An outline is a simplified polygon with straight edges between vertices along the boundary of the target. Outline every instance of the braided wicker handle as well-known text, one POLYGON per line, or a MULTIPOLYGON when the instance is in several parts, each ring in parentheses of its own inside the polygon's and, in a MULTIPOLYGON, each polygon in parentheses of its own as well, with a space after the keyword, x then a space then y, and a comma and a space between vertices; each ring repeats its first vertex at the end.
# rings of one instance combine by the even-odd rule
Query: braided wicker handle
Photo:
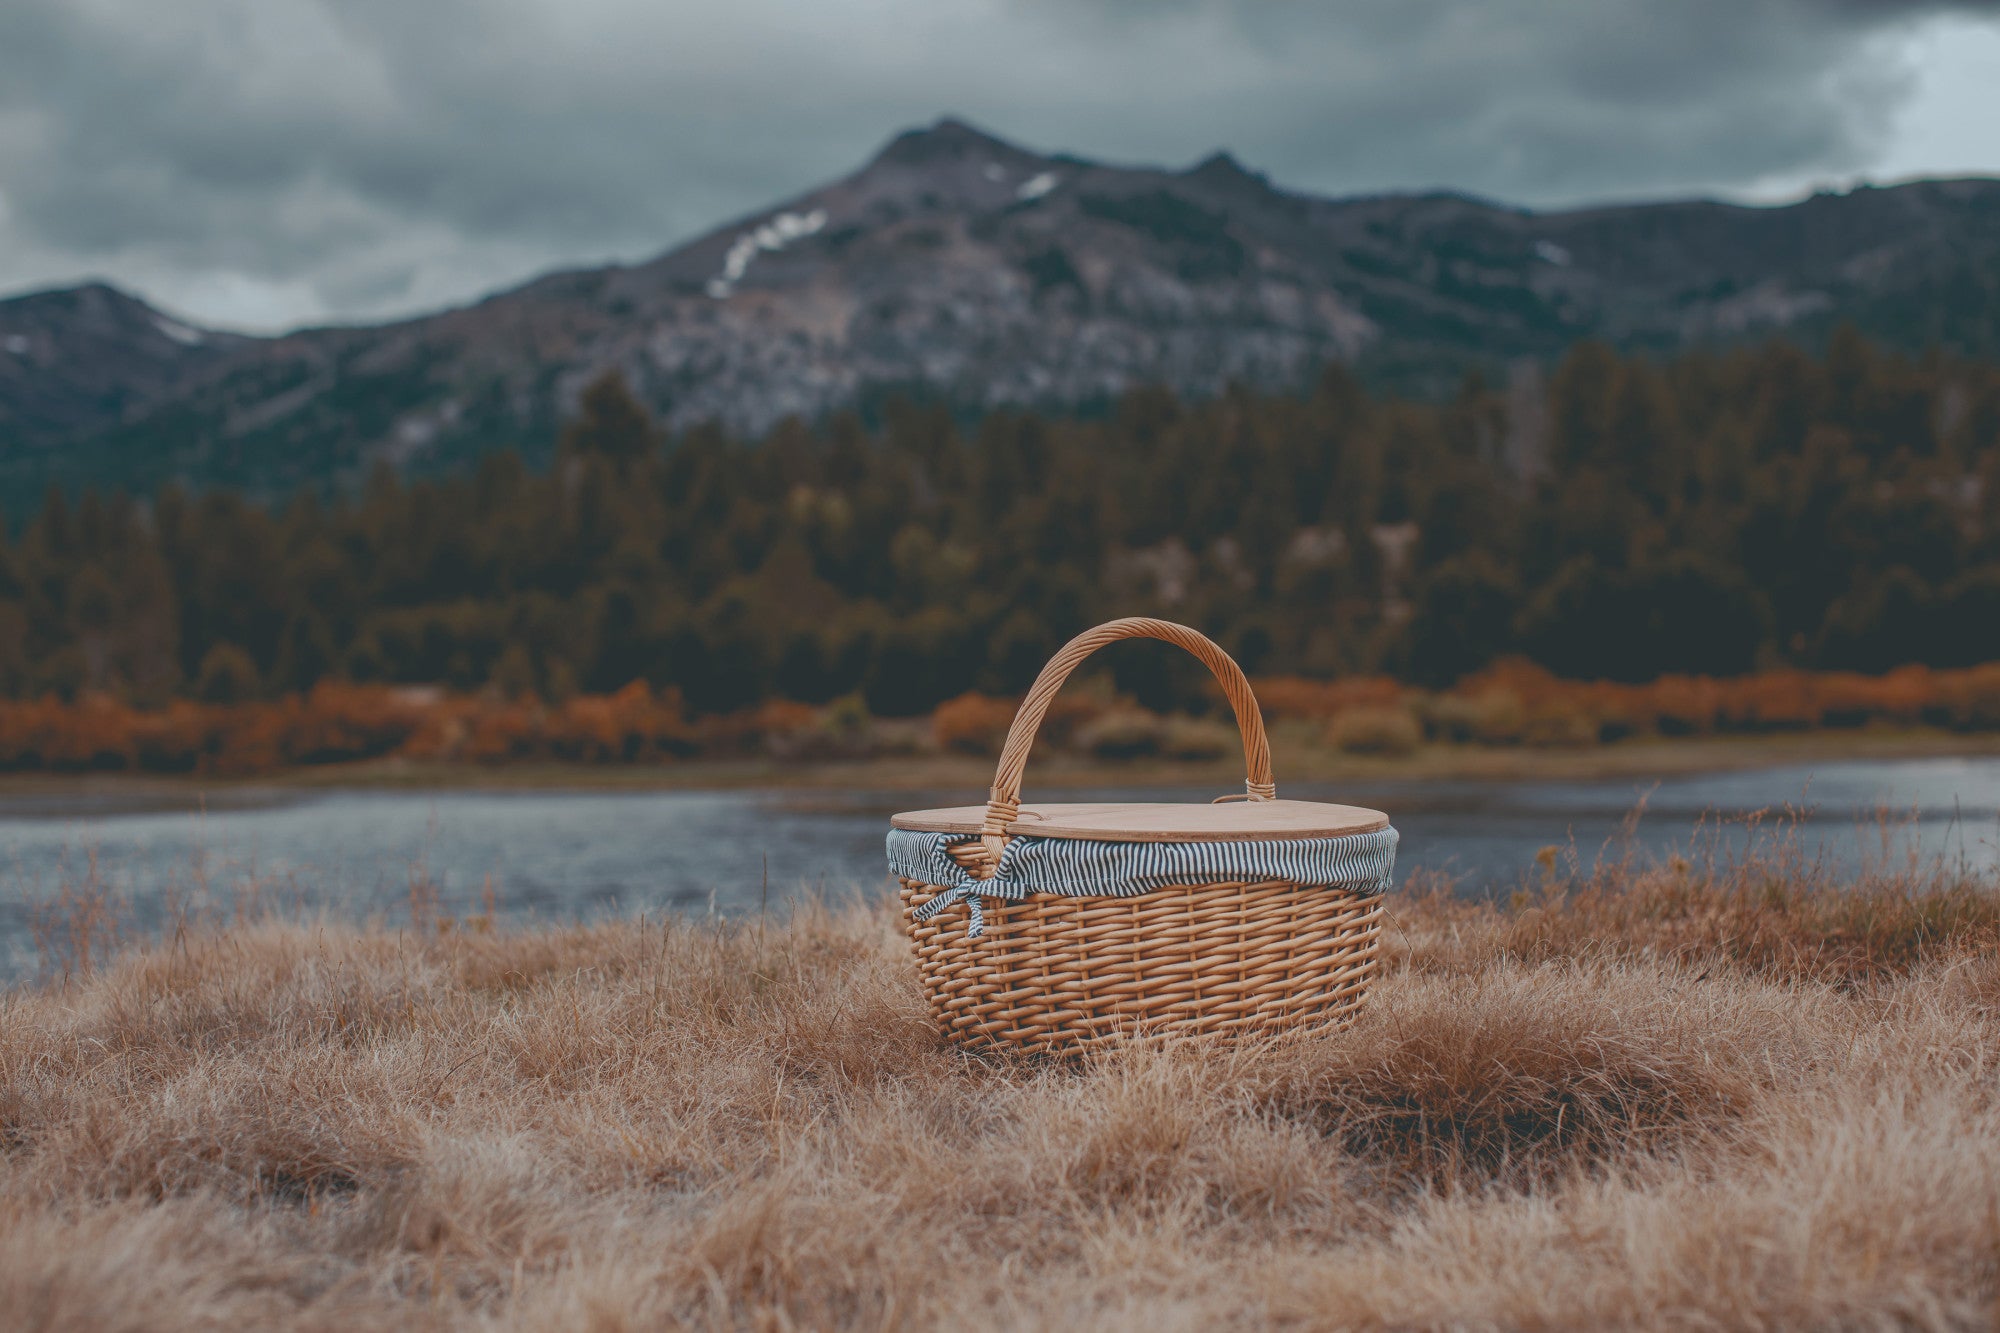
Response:
POLYGON ((1249 800, 1272 800, 1275 796, 1269 747, 1261 713, 1247 678, 1232 658, 1210 639, 1187 626, 1156 619, 1135 617, 1111 621, 1076 636, 1045 665, 1018 710, 1003 748, 983 823, 981 841, 991 860, 982 857, 989 874, 1006 842, 1007 827, 1018 814, 1020 789, 1027 757, 1051 702, 1072 671, 1093 652, 1109 643, 1132 638, 1155 638, 1181 647, 1200 659, 1215 675, 1233 709, 1243 741, 1247 772, 1246 791, 1249 800))

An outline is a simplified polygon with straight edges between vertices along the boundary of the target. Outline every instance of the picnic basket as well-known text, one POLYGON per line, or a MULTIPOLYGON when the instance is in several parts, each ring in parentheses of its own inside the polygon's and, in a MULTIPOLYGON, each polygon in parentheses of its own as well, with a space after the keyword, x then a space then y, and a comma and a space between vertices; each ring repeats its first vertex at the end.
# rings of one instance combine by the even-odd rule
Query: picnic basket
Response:
POLYGON ((1105 623, 1072 639, 1043 668, 1011 723, 987 805, 896 814, 888 838, 890 868, 899 878, 904 922, 933 1015, 944 1033, 963 1046, 1040 1053, 1076 1051, 1098 1041, 1134 1034, 1270 1033, 1350 1022, 1364 1001, 1376 959, 1384 890, 1389 886, 1398 834, 1379 811, 1326 803, 1277 799, 1262 716, 1246 677, 1224 650, 1194 629, 1160 619, 1130 618, 1105 623), (1187 650, 1211 669, 1235 713, 1248 769, 1245 792, 1208 803, 1019 803, 1026 758, 1051 701, 1073 669, 1100 646, 1137 636, 1159 639, 1187 650))

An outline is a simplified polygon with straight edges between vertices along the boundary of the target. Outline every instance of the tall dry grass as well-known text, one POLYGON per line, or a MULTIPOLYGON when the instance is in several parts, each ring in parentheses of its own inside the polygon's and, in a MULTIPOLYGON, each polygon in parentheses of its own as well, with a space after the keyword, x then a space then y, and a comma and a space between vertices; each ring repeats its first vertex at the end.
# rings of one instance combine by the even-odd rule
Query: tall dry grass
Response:
POLYGON ((481 921, 395 930, 265 921, 199 930, 0 1000, 0 1320, 16 1328, 1209 1328, 1992 1327, 2000 1311, 2000 886, 1933 864, 1837 884, 1782 849, 1749 859, 1567 869, 1559 856, 1513 905, 1474 904, 1420 889, 1398 899, 1387 972, 1362 1021, 1348 1032, 1249 1046, 1132 1047, 1081 1066, 969 1060, 938 1044, 887 912, 808 906, 786 923, 634 922, 509 934, 481 921))

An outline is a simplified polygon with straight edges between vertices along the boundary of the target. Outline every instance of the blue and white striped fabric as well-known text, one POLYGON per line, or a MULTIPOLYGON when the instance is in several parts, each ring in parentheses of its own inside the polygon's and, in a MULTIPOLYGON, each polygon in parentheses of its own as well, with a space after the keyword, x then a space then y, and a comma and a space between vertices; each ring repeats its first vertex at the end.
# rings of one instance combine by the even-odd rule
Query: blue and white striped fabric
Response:
POLYGON ((891 829, 886 843, 891 874, 946 889, 914 913, 924 921, 962 900, 969 904, 969 937, 985 932, 981 898, 1023 899, 1034 893, 1092 896, 1131 897, 1168 886, 1283 880, 1310 887, 1340 887, 1371 895, 1389 889, 1399 834, 1391 827, 1379 831, 1341 836, 1284 840, 1185 843, 1117 842, 1019 836, 1008 841, 993 879, 975 879, 946 852, 947 847, 977 840, 971 835, 891 829))

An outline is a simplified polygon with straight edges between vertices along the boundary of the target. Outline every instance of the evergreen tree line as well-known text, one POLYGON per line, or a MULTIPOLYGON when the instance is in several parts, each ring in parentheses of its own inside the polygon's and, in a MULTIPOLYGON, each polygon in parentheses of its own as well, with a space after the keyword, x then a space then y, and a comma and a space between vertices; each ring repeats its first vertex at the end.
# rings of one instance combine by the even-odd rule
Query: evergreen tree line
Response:
MULTIPOLYGON (((381 469, 356 494, 263 507, 233 493, 50 496, 0 547, 0 694, 104 692, 146 705, 180 695, 222 700, 285 694, 331 676, 565 697, 646 680, 711 713, 779 696, 813 703, 858 693, 877 714, 912 714, 965 691, 1018 692, 1068 634, 1111 615, 1155 613, 1204 627, 1254 672, 1318 676, 1378 670, 1439 686, 1505 655, 1524 655, 1564 676, 1626 680, 1792 665, 1877 671, 1910 661, 1944 667, 2000 659, 2000 367, 1889 354, 1844 331, 1819 358, 1781 343, 1658 363, 1580 345, 1540 383, 1497 390, 1473 381, 1443 405, 1376 400, 1337 366, 1305 397, 1233 392, 1198 404, 1139 389, 1090 420, 996 411, 968 427, 941 410, 893 403, 873 429, 848 416, 743 442, 707 427, 667 440, 614 375, 590 386, 545 473, 500 450, 465 477, 407 482, 381 469)), ((1115 655, 1119 684, 1155 707, 1190 698, 1198 674, 1139 652, 1115 655)))

